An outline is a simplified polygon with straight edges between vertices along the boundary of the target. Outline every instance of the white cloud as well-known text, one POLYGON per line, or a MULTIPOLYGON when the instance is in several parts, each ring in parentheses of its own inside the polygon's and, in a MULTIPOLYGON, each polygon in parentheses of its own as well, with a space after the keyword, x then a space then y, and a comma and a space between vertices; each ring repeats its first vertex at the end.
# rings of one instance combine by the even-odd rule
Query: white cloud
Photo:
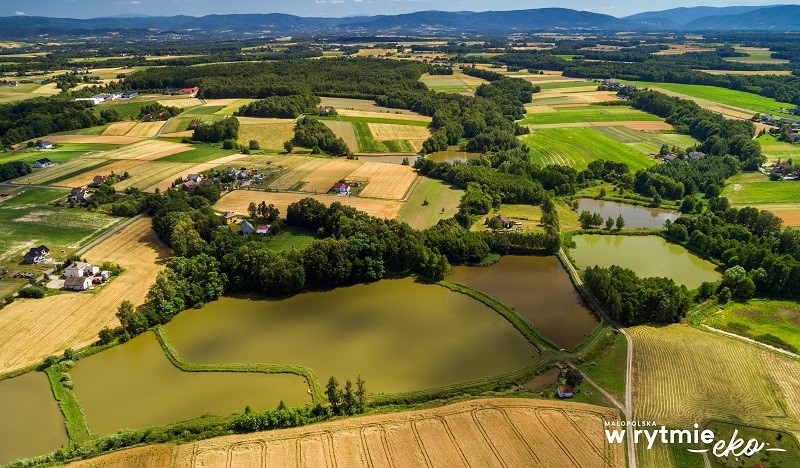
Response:
POLYGON ((21 11, 15 11, 14 15, 17 16, 27 16, 27 14, 25 12, 21 11))
POLYGON ((137 5, 141 3, 141 1, 139 0, 131 0, 129 3, 133 5, 137 5))

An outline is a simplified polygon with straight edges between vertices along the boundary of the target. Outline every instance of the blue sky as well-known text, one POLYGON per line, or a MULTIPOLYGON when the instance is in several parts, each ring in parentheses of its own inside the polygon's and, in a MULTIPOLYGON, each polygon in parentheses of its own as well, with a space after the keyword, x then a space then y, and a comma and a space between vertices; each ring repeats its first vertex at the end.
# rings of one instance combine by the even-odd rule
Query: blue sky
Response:
POLYGON ((620 17, 638 12, 690 6, 767 5, 782 2, 774 0, 698 0, 693 1, 675 0, 651 0, 646 2, 626 0, 573 0, 569 1, 543 0, 508 0, 498 1, 474 0, 224 0, 0 0, 0 16, 24 15, 86 18, 127 14, 138 14, 158 16, 168 16, 180 14, 199 16, 210 14, 239 13, 264 13, 279 12, 307 16, 343 16, 404 13, 425 10, 467 10, 471 11, 506 10, 557 6, 598 12, 620 17))

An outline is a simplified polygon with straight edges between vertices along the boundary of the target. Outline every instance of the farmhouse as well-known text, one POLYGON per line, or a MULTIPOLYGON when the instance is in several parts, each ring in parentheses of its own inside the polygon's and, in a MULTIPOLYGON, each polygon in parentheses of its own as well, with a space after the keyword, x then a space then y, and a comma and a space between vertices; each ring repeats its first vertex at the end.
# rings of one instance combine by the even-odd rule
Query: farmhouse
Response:
POLYGON ((49 141, 43 141, 36 145, 37 150, 45 150, 53 148, 53 143, 49 141))
POLYGON ((182 88, 178 90, 179 94, 193 94, 198 92, 199 91, 199 87, 195 86, 196 87, 188 88, 182 88))
POLYGON ((349 194, 350 192, 350 184, 349 184, 345 182, 339 182, 333 185, 333 191, 339 194, 349 194))
POLYGON ((94 177, 92 181, 89 185, 91 187, 98 187, 104 183, 108 180, 108 176, 102 175, 98 175, 94 177))
POLYGON ((761 122, 765 123, 766 124, 774 124, 775 120, 775 119, 774 115, 768 114, 764 114, 766 115, 761 115, 761 119, 760 117, 761 122))
POLYGON ((240 230, 241 234, 246 236, 251 234, 256 231, 255 230, 255 229, 251 223, 245 220, 240 224, 240 230))
POLYGON ((190 174, 187 176, 187 180, 192 181, 196 183, 198 183, 202 180, 202 176, 198 174, 190 174))
POLYGON ((88 263, 82 262, 74 262, 63 270, 66 278, 74 278, 88 276, 93 276, 99 274, 99 268, 88 263))
POLYGON ((271 225, 261 225, 257 227, 256 234, 258 235, 268 235, 271 227, 271 225))
POLYGON ((21 145, 17 144, 12 144, 10 145, 9 145, 8 149, 12 151, 16 151, 20 149, 21 147, 21 145))
POLYGON ((38 246, 40 247, 31 248, 24 256, 23 261, 26 264, 35 264, 47 262, 49 259, 49 255, 50 249, 43 245, 38 246))
POLYGON ((226 225, 231 223, 235 218, 236 217, 236 213, 231 211, 226 211, 222 216, 223 223, 226 225))
POLYGON ((77 98, 73 101, 84 102, 91 102, 95 105, 97 105, 104 101, 104 100, 98 98, 92 97, 90 98, 77 98))
POLYGON ((698 151, 692 151, 687 154, 688 159, 693 160, 701 159, 702 158, 706 156, 706 154, 702 152, 698 151))
POLYGON ((34 162, 32 166, 35 168, 45 168, 54 167, 55 165, 52 161, 47 158, 43 158, 38 160, 34 162))
POLYGON ((573 387, 569 385, 563 385, 559 386, 556 393, 559 398, 571 398, 573 395, 573 387))
POLYGON ((77 202, 82 204, 82 203, 86 202, 90 195, 86 188, 81 187, 79 188, 73 188, 70 193, 69 199, 75 200, 77 202))
POLYGON ((196 189, 198 184, 191 180, 188 180, 182 184, 182 188, 188 191, 190 191, 196 189))
POLYGON ((83 291, 87 290, 91 287, 92 283, 92 279, 89 277, 82 277, 69 277, 65 280, 64 285, 64 289, 76 291, 83 291))
POLYGON ((135 97, 139 95, 139 93, 135 91, 129 91, 121 94, 121 99, 130 99, 135 97))
POLYGON ((508 229, 509 229, 513 226, 513 222, 508 218, 502 215, 499 215, 494 218, 499 221, 503 228, 508 229))

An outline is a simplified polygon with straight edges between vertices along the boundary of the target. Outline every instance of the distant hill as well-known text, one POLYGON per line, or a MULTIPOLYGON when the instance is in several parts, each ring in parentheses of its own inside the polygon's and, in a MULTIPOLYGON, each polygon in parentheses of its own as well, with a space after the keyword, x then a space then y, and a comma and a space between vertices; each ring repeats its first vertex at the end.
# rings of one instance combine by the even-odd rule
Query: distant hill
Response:
POLYGON ((727 16, 743 14, 767 7, 763 6, 741 6, 719 7, 697 6, 699 7, 685 7, 656 11, 644 12, 636 14, 623 18, 627 20, 645 24, 651 21, 668 22, 677 25, 684 25, 704 17, 713 16, 727 16))
POLYGON ((786 5, 758 9, 743 14, 720 16, 708 16, 697 19, 684 25, 684 29, 705 30, 741 30, 764 31, 800 31, 800 5, 786 5))

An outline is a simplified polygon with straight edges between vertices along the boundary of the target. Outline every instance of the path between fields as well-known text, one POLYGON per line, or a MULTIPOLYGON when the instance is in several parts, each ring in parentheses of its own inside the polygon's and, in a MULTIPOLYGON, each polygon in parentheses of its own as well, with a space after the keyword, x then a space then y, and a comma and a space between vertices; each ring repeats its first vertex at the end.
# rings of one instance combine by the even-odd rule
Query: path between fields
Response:
MULTIPOLYGON (((561 247, 558 254, 563 260, 569 270, 570 275, 574 278, 576 288, 581 289, 586 297, 592 302, 592 308, 602 315, 613 327, 625 336, 627 344, 626 375, 625 403, 623 407, 601 387, 593 383, 590 379, 586 378, 588 382, 597 388, 608 398, 624 412, 627 421, 633 420, 632 415, 633 409, 632 382, 633 354, 633 342, 629 334, 615 321, 610 318, 586 288, 581 278, 571 260, 561 247)), ((626 424, 626 434, 628 462, 629 468, 637 468, 637 464, 634 440, 633 437, 633 429, 631 425, 626 424)))
POLYGON ((703 324, 701 326, 710 331, 725 335, 729 337, 750 343, 797 359, 800 359, 800 355, 787 350, 782 349, 753 339, 736 334, 728 332, 703 324))
POLYGON ((97 238, 90 242, 80 249, 76 251, 73 255, 79 257, 98 244, 107 239, 112 235, 117 233, 140 218, 144 216, 144 213, 141 213, 129 219, 112 228, 97 238))

